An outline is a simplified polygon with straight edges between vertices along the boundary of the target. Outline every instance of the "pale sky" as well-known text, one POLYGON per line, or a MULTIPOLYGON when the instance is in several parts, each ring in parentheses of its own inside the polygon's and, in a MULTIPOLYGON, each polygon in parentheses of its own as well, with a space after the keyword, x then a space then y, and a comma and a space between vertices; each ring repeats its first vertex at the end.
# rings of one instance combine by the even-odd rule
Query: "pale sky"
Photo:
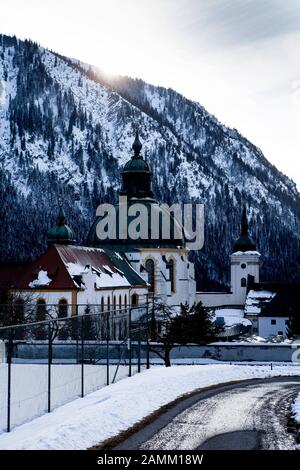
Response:
POLYGON ((137 77, 154 84, 172 88, 199 102, 225 124, 236 128, 246 137, 262 149, 266 157, 300 186, 299 150, 300 146, 300 0, 64 0, 0 0, 0 33, 13 34, 21 38, 29 38, 48 48, 97 66, 105 71, 137 77))

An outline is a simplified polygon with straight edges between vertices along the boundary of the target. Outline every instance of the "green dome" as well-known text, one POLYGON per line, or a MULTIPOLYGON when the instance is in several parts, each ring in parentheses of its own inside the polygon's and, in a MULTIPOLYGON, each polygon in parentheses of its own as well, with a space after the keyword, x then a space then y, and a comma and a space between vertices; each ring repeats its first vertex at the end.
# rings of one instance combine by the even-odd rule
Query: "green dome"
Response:
POLYGON ((163 216, 167 217, 166 209, 162 207, 155 201, 151 187, 151 171, 148 163, 144 160, 140 154, 142 147, 137 129, 134 142, 132 146, 134 154, 130 160, 125 165, 122 172, 123 183, 122 188, 121 195, 127 197, 127 204, 130 206, 137 203, 143 206, 145 210, 146 220, 144 220, 143 235, 139 238, 130 238, 128 227, 134 220, 136 216, 128 216, 126 219, 128 238, 124 237, 119 225, 120 221, 119 218, 124 216, 118 204, 114 207, 112 218, 116 220, 113 224, 115 229, 115 235, 110 239, 106 237, 103 241, 100 234, 98 238, 97 231, 97 225, 106 219, 106 215, 97 217, 92 225, 88 234, 87 241, 88 246, 99 247, 104 246, 112 246, 123 251, 131 251, 135 248, 180 247, 185 247, 185 235, 183 229, 179 224, 172 213, 170 215, 170 233, 166 235, 163 229, 163 216), (151 233, 151 226, 156 226, 157 233, 151 233), (154 217, 153 224, 152 221, 152 217, 154 217))
POLYGON ((185 247, 186 242, 183 228, 171 212, 170 216, 170 237, 165 237, 163 229, 163 225, 162 214, 168 214, 163 206, 161 206, 153 199, 148 198, 144 199, 128 199, 128 211, 130 206, 137 203, 145 207, 147 218, 147 238, 130 238, 128 227, 136 216, 127 216, 126 221, 127 230, 126 228, 127 238, 123 238, 120 232, 120 207, 117 203, 112 209, 115 216, 115 223, 112 222, 115 228, 115 238, 111 239, 107 238, 103 239, 99 238, 97 232, 97 225, 101 220, 106 219, 106 215, 97 217, 91 227, 86 240, 88 246, 99 247, 107 246, 124 251, 132 251, 133 248, 175 248, 181 248, 185 247), (157 238, 152 238, 151 228, 154 224, 152 221, 152 215, 156 223, 158 219, 157 238))
POLYGON ((122 172, 122 177, 123 181, 122 190, 121 194, 128 197, 128 199, 133 198, 137 198, 141 199, 148 198, 153 198, 153 193, 151 189, 151 173, 150 168, 148 164, 143 158, 140 154, 142 147, 142 145, 139 139, 139 134, 137 128, 135 139, 132 146, 134 153, 132 157, 125 165, 122 172))
POLYGON ((75 244, 74 234, 72 230, 65 222, 65 214, 61 205, 56 225, 50 228, 48 232, 48 243, 51 244, 57 243, 55 244, 75 244))
POLYGON ((128 161, 125 165, 123 169, 123 173, 128 172, 146 172, 150 173, 150 169, 148 164, 144 159, 140 158, 132 158, 132 159, 128 161))

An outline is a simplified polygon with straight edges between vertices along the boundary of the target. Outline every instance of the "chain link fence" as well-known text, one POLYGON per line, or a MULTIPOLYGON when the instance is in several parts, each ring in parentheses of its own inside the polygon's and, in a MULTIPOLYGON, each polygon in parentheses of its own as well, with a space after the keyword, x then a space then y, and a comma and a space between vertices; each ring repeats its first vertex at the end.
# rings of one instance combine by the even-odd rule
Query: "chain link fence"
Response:
POLYGON ((52 410, 58 406, 85 395, 150 367, 148 305, 131 306, 119 305, 113 309, 108 305, 62 305, 36 304, 34 311, 28 305, 0 305, 2 324, 9 320, 12 324, 0 327, 0 341, 5 348, 5 362, 0 365, 0 432, 9 431, 14 427, 52 410))

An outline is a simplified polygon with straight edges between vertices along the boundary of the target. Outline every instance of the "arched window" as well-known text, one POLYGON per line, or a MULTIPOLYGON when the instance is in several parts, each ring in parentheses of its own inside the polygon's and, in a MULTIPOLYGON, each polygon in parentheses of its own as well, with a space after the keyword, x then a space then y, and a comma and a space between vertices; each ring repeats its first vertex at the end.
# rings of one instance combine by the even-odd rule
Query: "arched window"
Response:
MULTIPOLYGON (((36 320, 39 321, 45 321, 46 319, 46 312, 47 314, 46 305, 46 301, 41 298, 37 300, 36 305, 36 320)), ((41 324, 36 327, 34 333, 35 335, 35 339, 39 340, 43 340, 46 339, 47 335, 47 324, 41 324)))
POLYGON ((126 314, 127 312, 127 294, 125 294, 124 299, 124 308, 126 314))
POLYGON ((134 305, 138 305, 138 296, 135 292, 134 294, 132 294, 131 299, 131 303, 134 307, 134 305))
POLYGON ((15 320, 14 320, 16 324, 20 324, 24 322, 25 309, 24 300, 21 298, 17 298, 15 302, 15 320))
POLYGON ((174 261, 175 260, 171 259, 167 262, 167 264, 166 266, 169 271, 169 279, 171 286, 171 292, 175 293, 175 276, 174 261))
POLYGON ((107 302, 107 309, 109 312, 110 308, 110 298, 108 295, 107 302))
MULTIPOLYGON (((15 319, 12 321, 17 324, 21 324, 24 323, 25 311, 25 306, 24 301, 22 298, 18 298, 15 302, 15 319)), ((21 326, 21 328, 16 328, 15 338, 18 339, 24 339, 24 330, 21 326)))
POLYGON ((63 318, 68 316, 68 303, 66 299, 61 299, 59 300, 58 309, 58 316, 59 318, 63 318))
POLYGON ((116 297, 114 294, 113 299, 113 314, 116 314, 116 297))
POLYGON ((247 282, 246 278, 242 278, 241 281, 241 287, 247 287, 247 282))
POLYGON ((148 280, 147 280, 150 285, 149 290, 149 292, 154 292, 155 286, 155 265, 153 260, 152 259, 148 259, 145 264, 145 268, 148 274, 148 280))
POLYGON ((127 319, 125 319, 123 325, 123 331, 124 339, 128 338, 127 337, 127 319))
POLYGON ((119 296, 119 308, 120 312, 122 308, 122 298, 120 294, 119 296))
POLYGON ((46 307, 46 301, 43 299, 41 298, 37 300, 36 307, 36 317, 37 321, 44 321, 46 318, 46 312, 47 314, 46 307))
POLYGON ((102 296, 101 299, 101 304, 100 311, 103 312, 104 310, 104 296, 102 296))
MULTIPOLYGON (((67 300, 63 298, 59 300, 58 307, 58 318, 64 318, 68 317, 68 304, 67 300)), ((58 322, 59 324, 59 331, 58 336, 59 340, 67 340, 69 335, 67 326, 69 322, 65 321, 62 321, 64 322, 58 322)))

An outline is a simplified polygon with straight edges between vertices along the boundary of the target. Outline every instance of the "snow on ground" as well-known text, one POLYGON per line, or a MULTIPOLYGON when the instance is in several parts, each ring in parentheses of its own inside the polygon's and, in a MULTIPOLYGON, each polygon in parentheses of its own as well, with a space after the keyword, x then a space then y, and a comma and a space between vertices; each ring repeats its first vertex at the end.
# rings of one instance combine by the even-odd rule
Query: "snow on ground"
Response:
MULTIPOLYGON (((14 364, 12 366, 11 399, 11 426, 14 427, 29 421, 47 412, 48 392, 48 368, 47 364, 14 364)), ((81 395, 81 364, 53 364, 51 368, 51 407, 52 409, 65 404, 77 398, 81 395)), ((84 383, 85 395, 106 386, 107 380, 107 369, 105 365, 90 365, 86 364, 84 367, 84 383)), ((7 413, 7 364, 0 364, 0 434, 5 431, 6 427, 7 413)), ((128 376, 128 366, 120 365, 117 373, 116 380, 122 379, 128 376)), ((111 365, 109 370, 110 374, 110 381, 112 381, 116 370, 117 365, 111 365)), ((137 366, 134 366, 133 371, 135 372, 137 366)))
POLYGON ((295 402, 292 407, 292 411, 294 415, 295 419, 299 424, 300 426, 300 392, 298 396, 295 401, 295 402))
POLYGON ((157 366, 88 395, 82 399, 78 399, 28 423, 13 429, 11 433, 0 435, 0 449, 85 449, 119 433, 133 425, 155 410, 182 395, 195 389, 233 380, 259 378, 282 375, 295 375, 295 366, 276 367, 271 371, 269 366, 214 365, 205 365, 175 366, 169 368, 157 366))
MULTIPOLYGON (((300 392, 294 403, 292 406, 292 412, 295 420, 299 425, 299 429, 300 427, 300 392)), ((300 450, 300 445, 299 443, 296 447, 297 450, 300 450)))

